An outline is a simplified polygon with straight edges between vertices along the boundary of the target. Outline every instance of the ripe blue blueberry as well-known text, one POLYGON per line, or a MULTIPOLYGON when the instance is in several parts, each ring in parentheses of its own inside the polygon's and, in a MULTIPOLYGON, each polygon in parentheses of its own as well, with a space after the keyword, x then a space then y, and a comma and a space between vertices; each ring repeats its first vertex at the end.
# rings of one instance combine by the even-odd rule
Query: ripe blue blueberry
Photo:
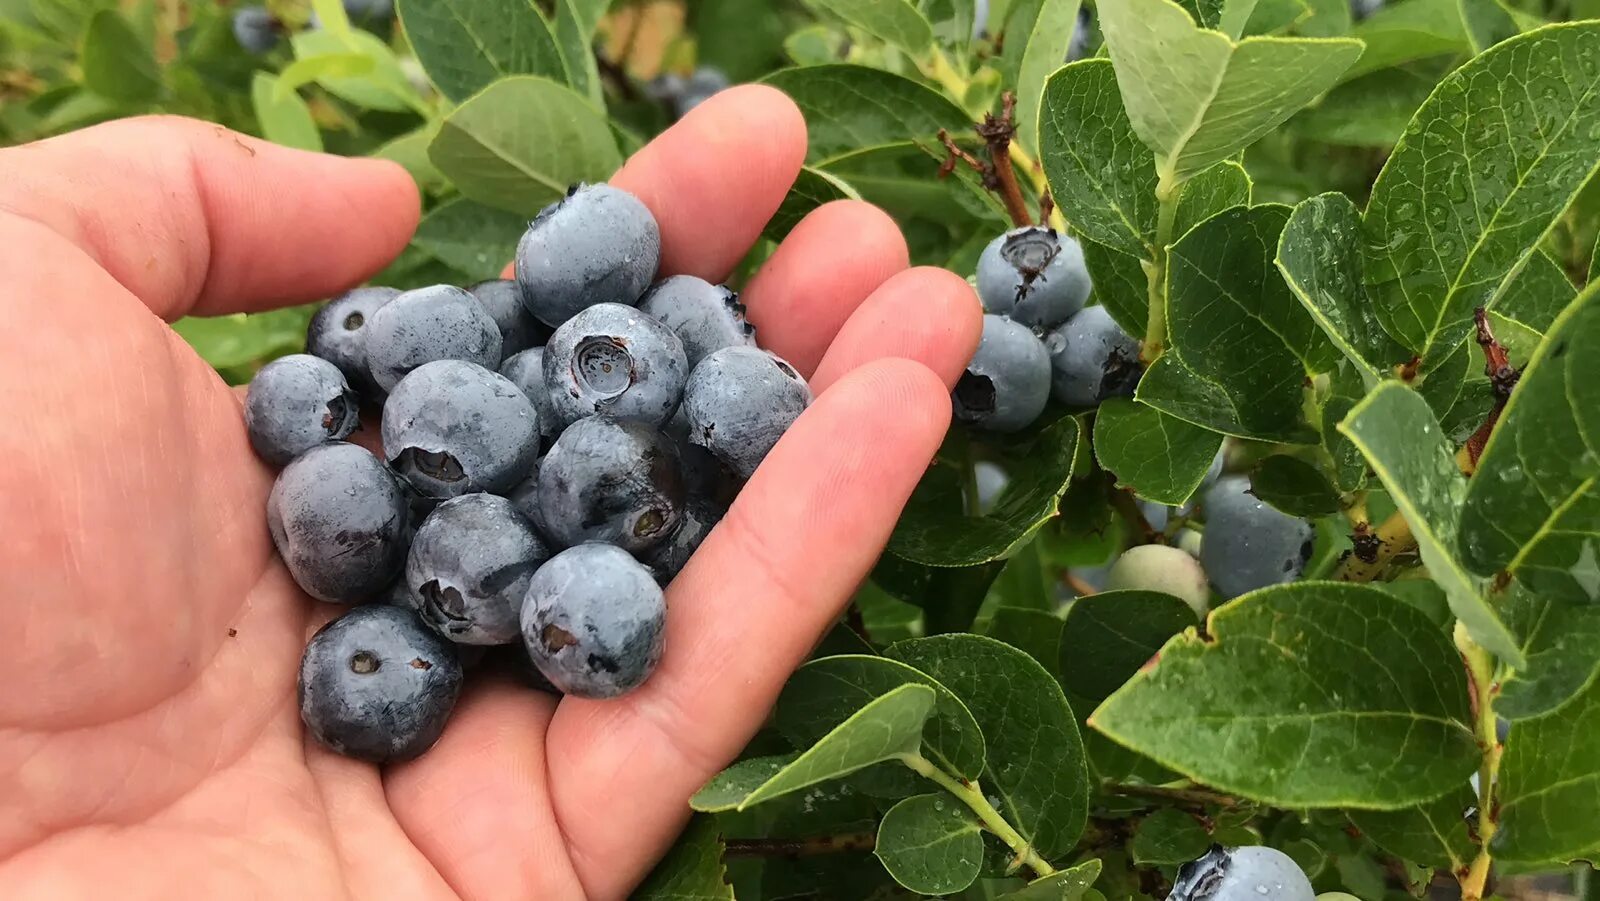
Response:
POLYGON ((1373 15, 1385 5, 1384 0, 1350 0, 1350 9, 1353 19, 1359 22, 1373 15))
POLYGON ((1204 617, 1209 605, 1210 591, 1205 572, 1195 559, 1178 548, 1155 544, 1131 547, 1120 555, 1107 574, 1106 583, 1109 590, 1139 590, 1159 592, 1177 597, 1189 605, 1199 617, 1204 617))
POLYGON ((1086 58, 1090 55, 1093 25, 1093 15, 1087 6, 1080 6, 1074 31, 1070 39, 1066 62, 1078 61, 1086 58))
POLYGON ((690 371, 712 352, 730 346, 755 346, 755 327, 745 320, 746 307, 739 302, 737 294, 724 286, 711 284, 694 276, 680 275, 667 278, 653 285, 638 304, 640 310, 672 330, 682 342, 690 371))
POLYGON ((654 279, 660 258, 660 228, 646 205, 626 191, 603 184, 575 186, 564 199, 542 210, 520 240, 515 259, 516 277, 524 290, 524 301, 539 320, 555 328, 580 312, 597 303, 635 304, 654 279))
POLYGON ((513 383, 533 404, 537 412, 541 434, 547 439, 553 440, 559 433, 561 429, 551 405, 550 397, 544 380, 543 361, 545 347, 534 347, 508 357, 500 368, 500 374, 513 383))
POLYGON ((376 763, 399 762, 417 757, 433 745, 442 732, 458 698, 463 680, 462 666, 453 647, 422 624, 411 610, 390 605, 366 605, 351 609, 319 630, 308 642, 302 658, 298 681, 298 698, 302 722, 320 743, 343 755, 376 763))
POLYGON ((558 430, 585 417, 599 414, 659 426, 664 425, 677 409, 690 369, 682 342, 671 329, 632 306, 607 302, 584 309, 557 329, 542 355, 544 381, 558 430))
POLYGON ((402 378, 424 364, 440 360, 461 360, 491 369, 500 366, 502 341, 498 327, 474 296, 460 288, 440 285, 404 292, 378 309, 367 323, 367 355, 370 373, 384 391, 393 391, 402 378))
POLYGON ((1309 880, 1299 866, 1286 854, 1270 847, 1252 846, 1230 849, 1214 846, 1206 855, 1180 867, 1168 901, 1314 901, 1316 895, 1309 880))
POLYGON ((1206 524, 1201 547, 1201 561, 1214 586, 1224 599, 1230 599, 1257 589, 1299 579, 1312 555, 1314 547, 1314 529, 1311 524, 1284 514, 1249 494, 1250 484, 1246 476, 1230 476, 1222 479, 1205 494, 1202 506, 1206 524))
POLYGON ((395 386, 383 410, 381 433, 386 458, 420 495, 440 500, 480 491, 495 493, 507 491, 528 474, 538 456, 540 437, 537 413, 531 401, 506 378, 474 364, 456 360, 439 360, 419 367, 395 386))
POLYGON ((694 370, 684 390, 683 406, 691 443, 705 448, 739 477, 748 479, 781 437, 812 401, 812 394, 805 381, 791 365, 767 351, 751 347, 727 347, 709 354, 694 370))
POLYGON ((682 517, 678 525, 670 535, 654 547, 641 554, 640 559, 652 569, 663 586, 675 578, 724 515, 725 509, 710 501, 700 498, 693 498, 684 505, 682 517))
POLYGON ((313 317, 307 329, 306 352, 331 362, 344 374, 347 381, 364 399, 380 400, 384 392, 372 378, 367 361, 367 326, 375 312, 402 292, 386 287, 363 287, 354 289, 328 302, 313 317))
POLYGON ((1047 341, 1051 354, 1053 396, 1061 403, 1075 407, 1092 407, 1111 397, 1132 396, 1143 373, 1139 343, 1118 326, 1103 306, 1094 306, 1083 310, 1049 335, 1047 341))
POLYGON ((441 503, 428 517, 414 535, 406 567, 406 580, 422 620, 443 636, 460 644, 493 645, 516 641, 520 633, 520 606, 533 573, 550 555, 528 521, 505 498, 485 494, 470 494, 441 503))
POLYGON ((502 362, 516 354, 533 347, 542 346, 549 337, 549 329, 532 316, 524 304, 520 285, 513 279, 494 279, 477 283, 467 289, 479 302, 497 326, 502 338, 502 362))
POLYGON ((562 551, 540 568, 531 580, 521 614, 522 633, 531 659, 555 687, 570 696, 600 699, 617 697, 642 684, 659 663, 664 649, 665 598, 649 570, 626 552, 610 544, 590 543, 562 551))
POLYGON ((684 409, 681 405, 678 411, 665 427, 664 432, 673 443, 679 455, 685 486, 689 496, 707 499, 724 508, 731 505, 745 481, 734 473, 707 449, 690 441, 690 426, 684 409))
POLYGON ((730 86, 730 80, 721 70, 703 65, 684 80, 682 90, 674 100, 674 106, 677 117, 681 118, 716 94, 730 86))
POLYGON ((244 406, 244 418, 250 440, 258 455, 271 464, 282 466, 313 447, 346 438, 359 426, 359 401, 338 368, 323 359, 305 354, 296 354, 277 359, 263 366, 250 383, 244 406))
POLYGON ((607 542, 638 553, 667 538, 679 524, 686 496, 678 456, 672 442, 656 429, 640 424, 597 415, 572 424, 557 440, 540 464, 533 512, 534 521, 545 537, 561 548, 592 541, 607 542))
POLYGON ((1051 369, 1049 356, 1043 342, 1026 326, 995 314, 986 314, 983 318, 982 337, 977 351, 958 382, 953 394, 954 416, 958 420, 988 431, 1015 432, 1033 423, 1043 411, 1050 397, 1051 369))
POLYGON ((993 240, 984 250, 977 265, 977 289, 986 312, 1005 316, 1032 328, 1046 330, 1058 326, 1083 308, 1092 288, 1081 247, 1077 241, 1047 228, 1030 226, 1013 230, 993 240))
POLYGON ((233 34, 241 47, 252 54, 260 55, 270 52, 280 41, 283 27, 264 6, 252 5, 237 8, 231 22, 233 34))
POLYGON ((1196 498, 1204 493, 1221 478, 1226 460, 1227 446, 1225 442, 1217 452, 1208 470, 1190 501, 1184 504, 1174 507, 1141 500, 1139 506, 1151 527, 1158 531, 1164 531, 1172 515, 1191 516, 1196 508, 1196 498))
POLYGON ((348 604, 366 602, 381 594, 402 571, 411 535, 406 494, 389 469, 368 451, 352 444, 334 443, 313 448, 291 462, 278 476, 267 501, 268 524, 275 545, 295 581, 311 596, 325 601, 348 604))
POLYGON ((343 0, 342 4, 348 17, 354 21, 361 22, 373 22, 387 20, 393 16, 394 7, 393 0, 343 0))

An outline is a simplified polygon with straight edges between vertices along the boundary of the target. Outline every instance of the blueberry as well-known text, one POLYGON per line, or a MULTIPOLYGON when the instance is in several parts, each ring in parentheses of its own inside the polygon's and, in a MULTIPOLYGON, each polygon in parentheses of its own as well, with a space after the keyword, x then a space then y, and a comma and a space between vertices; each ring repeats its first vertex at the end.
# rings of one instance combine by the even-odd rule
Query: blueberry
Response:
POLYGON ((978 0, 974 5, 974 18, 970 36, 972 41, 976 41, 986 36, 988 19, 990 14, 989 5, 989 0, 978 0))
POLYGON ((1123 553, 1112 566, 1107 576, 1106 585, 1109 590, 1139 590, 1159 592, 1177 597, 1193 608, 1198 616, 1203 618, 1209 606, 1210 592, 1205 572, 1194 558, 1178 548, 1152 544, 1132 547, 1123 553))
POLYGON ((690 371, 683 344, 671 329, 631 306, 606 302, 585 309, 558 328, 545 349, 543 360, 544 380, 558 429, 597 413, 658 426, 665 424, 678 407, 690 371))
POLYGON ((1028 327, 998 315, 985 314, 980 345, 953 392, 954 418, 979 428, 997 432, 1014 432, 1029 426, 1043 411, 1050 397, 1050 359, 1044 344, 1028 327))
POLYGON ((359 425, 359 401, 336 366, 315 356, 296 354, 274 360, 263 366, 250 383, 244 406, 244 419, 250 440, 258 455, 271 464, 284 465, 311 448, 348 437, 359 425))
POLYGON ((1051 354, 1053 395, 1062 404, 1077 407, 1092 407, 1113 396, 1132 396, 1143 373, 1139 343, 1117 325, 1103 306, 1094 306, 1083 310, 1053 332, 1047 339, 1051 354))
POLYGON ((398 762, 415 758, 431 747, 441 734, 460 693, 464 672, 453 647, 423 625, 411 610, 387 605, 367 605, 351 609, 316 632, 305 647, 298 678, 298 698, 302 721, 315 739, 340 754, 376 763, 398 762))
POLYGON ((1008 486, 1010 479, 1006 471, 997 464, 987 461, 980 461, 974 464, 974 479, 976 483, 978 510, 972 511, 971 515, 986 515, 994 510, 1000 497, 1008 486))
POLYGON ((519 639, 509 644, 481 648, 484 652, 483 669, 501 675, 534 690, 557 696, 563 694, 538 669, 530 656, 525 642, 519 639))
POLYGON ((362 287, 350 291, 328 302, 313 316, 307 331, 306 352, 326 360, 338 367, 352 387, 365 398, 376 400, 382 397, 383 391, 372 378, 367 359, 367 326, 375 312, 402 292, 386 287, 362 287))
POLYGON ((270 52, 280 41, 283 27, 264 6, 251 5, 237 8, 232 19, 232 31, 239 45, 248 52, 258 55, 270 52))
POLYGON ((746 307, 739 302, 738 295, 724 286, 711 284, 694 276, 678 275, 662 280, 651 287, 640 302, 638 309, 671 329, 681 340, 691 369, 712 352, 730 346, 755 346, 755 327, 745 320, 746 307))
POLYGON ((665 427, 664 432, 673 443, 679 455, 685 486, 689 496, 707 499, 724 508, 731 505, 745 482, 707 449, 690 441, 690 425, 682 406, 665 427))
POLYGON ((1206 526, 1201 547, 1201 563, 1222 598, 1229 599, 1257 589, 1299 579, 1312 554, 1314 545, 1314 529, 1311 524, 1280 512, 1249 494, 1250 483, 1246 476, 1230 476, 1222 479, 1206 493, 1202 503, 1206 526))
POLYGON ((679 573, 725 513, 724 508, 707 500, 694 497, 684 506, 681 520, 670 536, 652 548, 640 555, 640 559, 652 568, 661 584, 665 585, 679 573))
POLYGON ((1278 850, 1263 846, 1248 846, 1229 850, 1214 845, 1206 855, 1180 867, 1168 901, 1314 901, 1315 893, 1308 878, 1292 858, 1278 850))
POLYGON ((1083 308, 1092 288, 1080 243, 1049 228, 1025 227, 1010 231, 993 240, 983 251, 977 266, 977 288, 986 312, 1006 316, 1029 327, 1046 330, 1058 326, 1083 308))
POLYGON ((471 494, 444 502, 427 518, 413 539, 406 567, 406 579, 423 621, 445 637, 460 644, 491 645, 513 642, 519 636, 520 608, 530 577, 550 554, 529 523, 507 499, 487 494, 471 494))
POLYGON ((577 546, 555 556, 537 571, 530 583, 521 616, 522 634, 532 660, 555 687, 570 696, 601 699, 617 697, 642 684, 659 663, 664 649, 665 607, 664 594, 646 567, 615 546, 594 543, 577 546))
POLYGON ((537 494, 540 471, 545 458, 541 456, 534 464, 527 476, 503 495, 528 522, 537 525, 536 509, 538 504, 537 494))
POLYGON ((777 442, 812 401, 812 393, 804 380, 790 364, 767 351, 749 347, 728 347, 710 354, 695 368, 685 388, 683 404, 690 442, 706 449, 739 477, 748 479, 777 442))
POLYGON ((1078 61, 1090 57, 1093 23, 1093 15, 1087 6, 1080 6, 1074 31, 1069 41, 1067 57, 1068 62, 1078 61))
POLYGON ((597 303, 635 304, 654 279, 660 258, 660 230, 649 208, 628 192, 603 184, 574 186, 567 197, 540 212, 520 240, 515 259, 516 276, 531 312, 545 324, 557 327, 581 311, 597 303))
MULTIPOLYGON (((1174 507, 1164 505, 1149 501, 1140 501, 1139 506, 1150 526, 1158 531, 1164 531, 1173 513, 1185 517, 1193 515, 1196 505, 1195 500, 1191 498, 1190 502, 1174 507)), ((1196 494, 1202 494, 1218 481, 1226 463, 1226 442, 1218 451, 1196 490, 1196 494)))
POLYGON ((381 432, 384 451, 389 463, 423 496, 440 500, 478 491, 497 493, 509 490, 528 473, 537 458, 540 445, 538 418, 534 405, 509 380, 480 366, 456 360, 439 360, 417 368, 396 386, 383 410, 381 432))
POLYGON ((674 100, 674 109, 677 117, 681 118, 716 94, 730 86, 730 81, 726 75, 719 70, 711 67, 701 67, 683 81, 683 87, 674 100))
POLYGON ((406 495, 398 481, 384 464, 360 446, 338 442, 313 448, 291 462, 279 475, 268 498, 268 525, 277 549, 296 582, 311 596, 326 601, 349 604, 368 601, 383 592, 402 570, 411 534, 406 495))
POLYGON ((551 402, 544 378, 543 363, 545 347, 534 347, 509 356, 500 367, 500 374, 513 383, 533 404, 538 414, 538 421, 541 433, 547 439, 552 439, 560 433, 561 427, 551 406, 551 402))
POLYGON ((1384 0, 1350 0, 1349 4, 1352 18, 1357 21, 1361 21, 1373 15, 1385 5, 1384 0))
POLYGON ((678 456, 670 440, 649 426, 598 415, 573 424, 557 440, 540 465, 533 520, 547 539, 564 548, 590 541, 608 542, 638 553, 667 538, 678 525, 686 498, 678 456))
POLYGON ((369 22, 387 20, 393 16, 394 7, 393 0, 343 0, 342 4, 349 18, 355 21, 365 21, 369 22))
POLYGON ((494 321, 471 293, 452 286, 439 285, 404 292, 378 309, 367 323, 367 358, 372 377, 383 390, 390 391, 410 372, 427 363, 440 360, 463 360, 492 370, 500 365, 502 340, 494 321))
POLYGON ((543 345, 549 336, 549 329, 532 316, 524 304, 521 287, 515 280, 495 279, 477 283, 467 289, 479 302, 499 329, 502 339, 502 362, 520 352, 543 345))

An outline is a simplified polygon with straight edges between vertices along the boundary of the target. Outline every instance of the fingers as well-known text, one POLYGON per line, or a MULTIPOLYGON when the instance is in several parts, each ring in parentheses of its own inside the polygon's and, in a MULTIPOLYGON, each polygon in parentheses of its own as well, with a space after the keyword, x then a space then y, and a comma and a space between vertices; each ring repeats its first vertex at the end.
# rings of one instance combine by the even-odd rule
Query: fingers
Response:
POLYGON ((660 225, 662 236, 661 275, 692 274, 713 282, 722 282, 757 239, 798 175, 806 150, 805 122, 795 104, 777 89, 759 85, 747 85, 719 92, 634 155, 614 177, 611 183, 635 194, 650 208, 660 225))
POLYGON ((552 799, 583 884, 592 898, 622 897, 682 826, 688 797, 737 754, 763 721, 784 681, 834 619, 873 565, 903 506, 943 438, 950 415, 948 388, 926 367, 907 360, 881 360, 860 367, 822 394, 771 453, 722 522, 670 589, 665 659, 650 681, 626 699, 609 702, 564 701, 547 737, 552 799), (627 810, 630 829, 618 831, 613 811, 627 810))
POLYGON ((901 272, 879 287, 851 316, 838 332, 811 381, 814 390, 823 391, 853 369, 873 359, 899 357, 919 361, 933 371, 947 387, 952 389, 974 354, 982 331, 982 312, 977 296, 963 278, 938 268, 918 268, 901 272))
POLYGON ((8 173, 0 195, 0 209, 43 223, 79 246, 162 318, 255 310, 332 295, 371 276, 402 250, 419 220, 419 199, 413 182, 400 167, 388 161, 344 158, 289 149, 196 121, 171 117, 148 117, 113 122, 36 144, 0 152, 0 169, 8 173))
POLYGON ((838 201, 821 206, 802 219, 758 273, 742 295, 762 346, 780 355, 810 377, 842 325, 868 296, 889 278, 909 266, 909 251, 897 225, 884 211, 860 201, 838 201))

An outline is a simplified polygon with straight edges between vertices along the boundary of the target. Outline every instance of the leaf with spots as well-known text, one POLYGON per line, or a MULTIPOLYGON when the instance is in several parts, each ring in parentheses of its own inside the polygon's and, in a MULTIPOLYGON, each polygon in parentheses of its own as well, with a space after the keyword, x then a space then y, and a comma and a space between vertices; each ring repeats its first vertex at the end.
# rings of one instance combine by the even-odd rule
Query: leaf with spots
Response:
POLYGON ((1184 184, 1179 194, 1174 216, 1172 235, 1180 238, 1201 222, 1232 207, 1250 205, 1254 182, 1241 164, 1233 160, 1225 160, 1196 175, 1184 184))
POLYGON ((1457 871, 1471 862, 1476 853, 1476 847, 1468 830, 1467 812, 1479 802, 1469 785, 1462 785, 1435 800, 1411 807, 1389 811, 1350 810, 1349 817, 1352 823, 1381 848, 1399 857, 1425 865, 1457 871))
POLYGON ((1496 792, 1500 805, 1500 825, 1493 847, 1497 858, 1528 863, 1562 863, 1600 849, 1600 681, 1593 681, 1569 703, 1541 716, 1515 722, 1502 758, 1496 792))
POLYGON ((1452 643, 1415 609, 1376 589, 1352 584, 1302 583, 1256 591, 1211 613, 1206 639, 1189 630, 1168 642, 1154 666, 1144 669, 1102 704, 1090 719, 1091 726, 1114 740, 1204 784, 1276 806, 1392 809, 1427 801, 1464 783, 1478 764, 1465 676, 1452 643))
POLYGON ((1541 716, 1559 708, 1581 692, 1600 675, 1600 606, 1589 604, 1571 604, 1529 590, 1519 582, 1512 582, 1501 605, 1508 623, 1517 636, 1527 662, 1503 681, 1494 712, 1513 721, 1541 716))
POLYGON ((1193 815, 1173 808, 1161 808, 1138 822, 1128 848, 1129 852, 1136 866, 1177 866, 1196 859, 1205 854, 1212 843, 1211 834, 1193 815))
POLYGON ((1035 879, 1023 888, 1000 896, 994 901, 1078 901, 1082 898, 1089 898, 1096 895, 1092 887, 1100 876, 1102 865, 1098 859, 1090 859, 1048 876, 1035 879))
POLYGON ((1094 426, 1094 448, 1101 467, 1116 475, 1119 486, 1131 489, 1142 498, 1168 505, 1179 505, 1188 501, 1204 479, 1222 442, 1221 435, 1178 419, 1148 405, 1131 399, 1117 398, 1104 401, 1096 414, 1094 426))
POLYGON ((963 891, 977 879, 984 859, 983 828, 969 809, 948 794, 934 793, 903 799, 887 811, 879 827, 874 853, 897 882, 908 890, 925 895, 945 895, 963 891))
POLYGON ((1198 624, 1193 609, 1179 598, 1156 591, 1106 591, 1076 600, 1067 610, 1059 667, 1063 686, 1072 702, 1085 706, 1084 714, 1104 701, 1156 655, 1169 639, 1198 624))

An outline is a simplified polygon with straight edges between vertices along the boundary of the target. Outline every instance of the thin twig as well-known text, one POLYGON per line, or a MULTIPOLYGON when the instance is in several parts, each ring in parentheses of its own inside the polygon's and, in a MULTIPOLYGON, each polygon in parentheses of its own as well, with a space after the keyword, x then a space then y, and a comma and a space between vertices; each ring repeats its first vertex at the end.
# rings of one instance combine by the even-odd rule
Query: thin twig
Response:
POLYGON ((1235 797, 1202 788, 1180 788, 1140 784, 1122 783, 1107 781, 1102 784, 1102 790, 1107 793, 1125 797, 1175 802, 1188 805, 1213 806, 1228 808, 1240 806, 1242 802, 1235 797))
POLYGON ((1484 307, 1475 309, 1476 339, 1485 356, 1485 373, 1489 377, 1495 397, 1494 406, 1480 427, 1467 441, 1458 457, 1458 465, 1469 476, 1476 471, 1477 464, 1520 377, 1520 372, 1511 365, 1506 348, 1495 338, 1484 307))
POLYGON ((1015 226, 1022 227, 1032 225, 1034 220, 1029 212, 1014 170, 1009 147, 1016 133, 1015 120, 1016 95, 1008 90, 1002 96, 1001 114, 998 118, 991 114, 986 114, 983 122, 976 127, 979 137, 983 139, 988 147, 992 163, 992 171, 999 188, 998 192, 1015 226))
POLYGON ((778 857, 795 858, 854 851, 872 851, 875 846, 875 835, 870 832, 820 836, 802 839, 729 839, 725 841, 725 854, 730 857, 778 857))

